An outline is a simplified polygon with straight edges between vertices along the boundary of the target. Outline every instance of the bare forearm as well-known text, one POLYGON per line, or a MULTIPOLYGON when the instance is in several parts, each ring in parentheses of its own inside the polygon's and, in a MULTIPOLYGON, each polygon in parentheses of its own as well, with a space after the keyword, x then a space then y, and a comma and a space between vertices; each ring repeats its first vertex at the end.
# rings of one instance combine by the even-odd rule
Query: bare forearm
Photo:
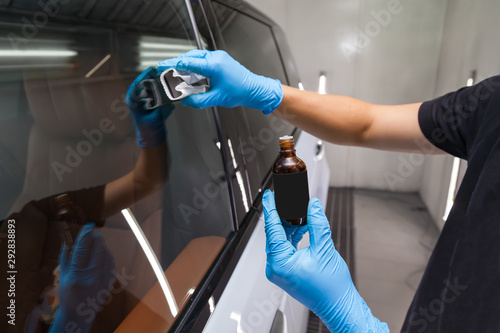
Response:
POLYGON ((284 94, 282 102, 274 114, 286 121, 326 141, 339 144, 350 145, 360 145, 366 132, 371 124, 372 112, 372 105, 351 97, 335 95, 321 95, 313 92, 303 91, 286 86, 282 86, 284 94))
MULTIPOLYGON (((378 105, 365 102, 351 97, 335 95, 322 95, 312 92, 298 90, 287 86, 283 86, 283 99, 277 110, 273 113, 284 120, 326 141, 338 144, 359 146, 384 150, 405 151, 418 151, 423 144, 432 147, 423 134, 418 123, 418 113, 421 103, 397 105, 378 105)), ((427 150, 423 153, 441 153, 438 149, 432 148, 432 151, 427 150)))
POLYGON ((160 189, 167 179, 167 151, 166 142, 156 147, 141 148, 140 155, 133 170, 127 174, 107 184, 105 188, 104 201, 102 217, 106 218, 135 203, 160 189))

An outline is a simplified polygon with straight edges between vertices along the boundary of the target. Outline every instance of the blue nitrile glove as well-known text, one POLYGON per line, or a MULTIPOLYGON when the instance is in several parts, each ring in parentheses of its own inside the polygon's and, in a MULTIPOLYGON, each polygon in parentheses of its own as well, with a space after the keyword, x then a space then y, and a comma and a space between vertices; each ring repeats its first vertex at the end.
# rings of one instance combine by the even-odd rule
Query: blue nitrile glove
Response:
POLYGON ((72 251, 68 252, 64 244, 59 259, 61 268, 59 286, 59 307, 56 318, 50 329, 50 333, 63 332, 90 332, 93 321, 101 306, 108 300, 115 281, 113 272, 114 262, 112 255, 105 246, 103 236, 97 231, 93 230, 94 224, 90 223, 82 227, 74 244, 72 251))
POLYGON ((297 249, 298 243, 302 240, 303 236, 308 230, 308 229, 307 225, 299 226, 290 226, 283 224, 282 224, 287 240, 291 243, 293 247, 297 249))
POLYGON ((266 114, 268 114, 275 110, 280 104, 283 98, 283 91, 280 81, 255 74, 251 72, 235 60, 224 51, 192 50, 176 58, 166 60, 158 63, 158 69, 160 73, 169 68, 173 68, 200 74, 210 79, 210 90, 205 93, 191 95, 182 100, 183 104, 197 108, 203 108, 215 106, 229 107, 244 106, 261 110, 266 114))
POLYGON ((165 121, 174 108, 172 104, 166 104, 152 110, 148 110, 144 107, 147 102, 144 98, 145 96, 141 94, 144 88, 140 85, 141 80, 152 79, 158 76, 158 72, 156 68, 150 67, 137 76, 128 89, 125 101, 131 113, 136 129, 137 145, 141 147, 153 147, 158 146, 164 142, 166 136, 165 121))
POLYGON ((266 273, 268 279, 318 315, 331 332, 389 332, 387 324, 381 322, 373 316, 370 310, 357 291, 352 281, 347 265, 335 249, 332 239, 328 221, 323 212, 322 205, 318 199, 311 199, 308 206, 307 225, 310 237, 310 246, 297 251, 288 240, 277 212, 273 193, 268 190, 264 193, 263 200, 265 223, 267 260, 266 273))

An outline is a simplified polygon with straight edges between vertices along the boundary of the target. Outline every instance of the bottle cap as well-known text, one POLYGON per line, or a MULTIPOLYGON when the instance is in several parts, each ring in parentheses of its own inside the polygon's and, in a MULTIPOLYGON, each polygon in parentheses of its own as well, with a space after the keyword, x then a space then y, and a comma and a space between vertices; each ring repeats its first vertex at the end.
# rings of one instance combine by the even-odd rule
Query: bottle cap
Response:
POLYGON ((67 193, 65 193, 60 195, 56 197, 55 198, 56 202, 61 206, 67 205, 71 204, 71 201, 67 193))

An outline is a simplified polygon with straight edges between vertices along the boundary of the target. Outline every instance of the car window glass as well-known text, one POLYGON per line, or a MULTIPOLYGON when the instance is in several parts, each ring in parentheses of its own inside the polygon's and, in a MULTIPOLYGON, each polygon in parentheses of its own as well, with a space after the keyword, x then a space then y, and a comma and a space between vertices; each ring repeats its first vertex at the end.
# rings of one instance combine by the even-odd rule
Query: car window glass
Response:
MULTIPOLYGON (((0 295, 1 305, 7 307, 14 298, 16 305, 16 329, 33 332, 46 330, 64 313, 71 331, 90 326, 93 332, 133 331, 166 332, 193 295, 232 231, 232 220, 228 192, 214 116, 211 110, 195 110, 176 102, 165 121, 166 143, 163 152, 156 148, 139 149, 136 144, 135 127, 124 100, 129 84, 147 67, 197 47, 185 3, 181 0, 139 1, 63 1, 33 2, 12 0, 2 10, 0 32, 0 163, 0 230, 2 253, 15 246, 11 261, 2 260, 1 270, 14 272, 16 293, 0 295), (160 152, 158 163, 165 166, 164 183, 142 183, 133 171, 145 150, 160 152), (116 214, 103 216, 108 207, 109 184, 117 180, 134 181, 120 193, 134 203, 115 207, 116 214), (56 196, 66 193, 81 226, 67 229, 60 221, 66 219, 56 196), (71 251, 63 251, 61 245, 67 231, 76 245, 71 251), (151 186, 146 197, 139 196, 141 186, 151 186), (79 266, 74 266, 75 252, 84 257, 79 266), (87 230, 82 225, 92 221, 96 226, 87 230)), ((1 282, 3 290, 9 290, 9 280, 1 282)))
MULTIPOLYGON (((279 146, 278 141, 279 136, 292 134, 294 127, 273 115, 264 115, 261 111, 247 108, 238 108, 228 109, 220 108, 221 118, 224 133, 237 145, 233 144, 237 160, 241 160, 240 164, 244 165, 248 179, 252 200, 258 195, 262 182, 269 172, 278 155, 279 146)), ((221 34, 223 39, 218 45, 249 70, 257 74, 280 80, 284 84, 288 83, 279 52, 270 27, 263 23, 251 17, 231 9, 218 3, 213 3, 214 10, 218 18, 221 34)))

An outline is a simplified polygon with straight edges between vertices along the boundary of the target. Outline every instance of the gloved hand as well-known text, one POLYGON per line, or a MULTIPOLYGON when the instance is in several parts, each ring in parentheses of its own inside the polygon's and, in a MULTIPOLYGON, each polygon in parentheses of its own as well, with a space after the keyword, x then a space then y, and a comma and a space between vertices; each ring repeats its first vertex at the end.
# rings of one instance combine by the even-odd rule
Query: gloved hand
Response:
POLYGON ((200 74, 210 79, 210 89, 208 92, 189 96, 182 100, 182 104, 197 108, 203 108, 215 106, 229 107, 244 106, 261 110, 266 114, 268 114, 275 110, 280 104, 283 98, 283 91, 280 81, 255 74, 251 72, 235 60, 224 51, 192 50, 176 58, 166 60, 158 63, 158 70, 161 72, 169 68, 173 68, 200 74))
POLYGON ((62 332, 89 332, 96 314, 111 293, 115 279, 112 271, 114 267, 114 261, 112 256, 105 246, 103 237, 99 232, 93 230, 94 224, 90 223, 82 227, 75 242, 71 254, 66 249, 64 244, 59 259, 61 268, 59 286, 59 309, 55 320, 50 329, 51 333, 62 332))
POLYGON ((304 234, 308 231, 308 227, 307 225, 299 226, 290 226, 283 224, 282 225, 287 239, 292 245, 296 250, 298 245, 298 244, 302 239, 304 234))
POLYGON ((288 240, 277 212, 273 193, 267 189, 263 197, 263 202, 265 221, 267 263, 266 274, 269 280, 280 287, 319 316, 331 332, 389 332, 387 324, 381 322, 371 314, 370 310, 357 291, 352 281, 347 265, 335 249, 331 236, 329 224, 318 199, 313 199, 309 202, 307 220, 307 225, 310 236, 310 246, 297 251, 288 240))
POLYGON ((136 129, 137 145, 141 147, 153 147, 158 146, 164 142, 166 134, 165 125, 165 121, 171 113, 173 109, 173 104, 166 104, 152 110, 148 110, 144 107, 147 102, 143 93, 144 88, 140 84, 141 81, 148 79, 152 79, 159 75, 157 68, 150 67, 139 75, 129 87, 125 100, 133 119, 136 129))

